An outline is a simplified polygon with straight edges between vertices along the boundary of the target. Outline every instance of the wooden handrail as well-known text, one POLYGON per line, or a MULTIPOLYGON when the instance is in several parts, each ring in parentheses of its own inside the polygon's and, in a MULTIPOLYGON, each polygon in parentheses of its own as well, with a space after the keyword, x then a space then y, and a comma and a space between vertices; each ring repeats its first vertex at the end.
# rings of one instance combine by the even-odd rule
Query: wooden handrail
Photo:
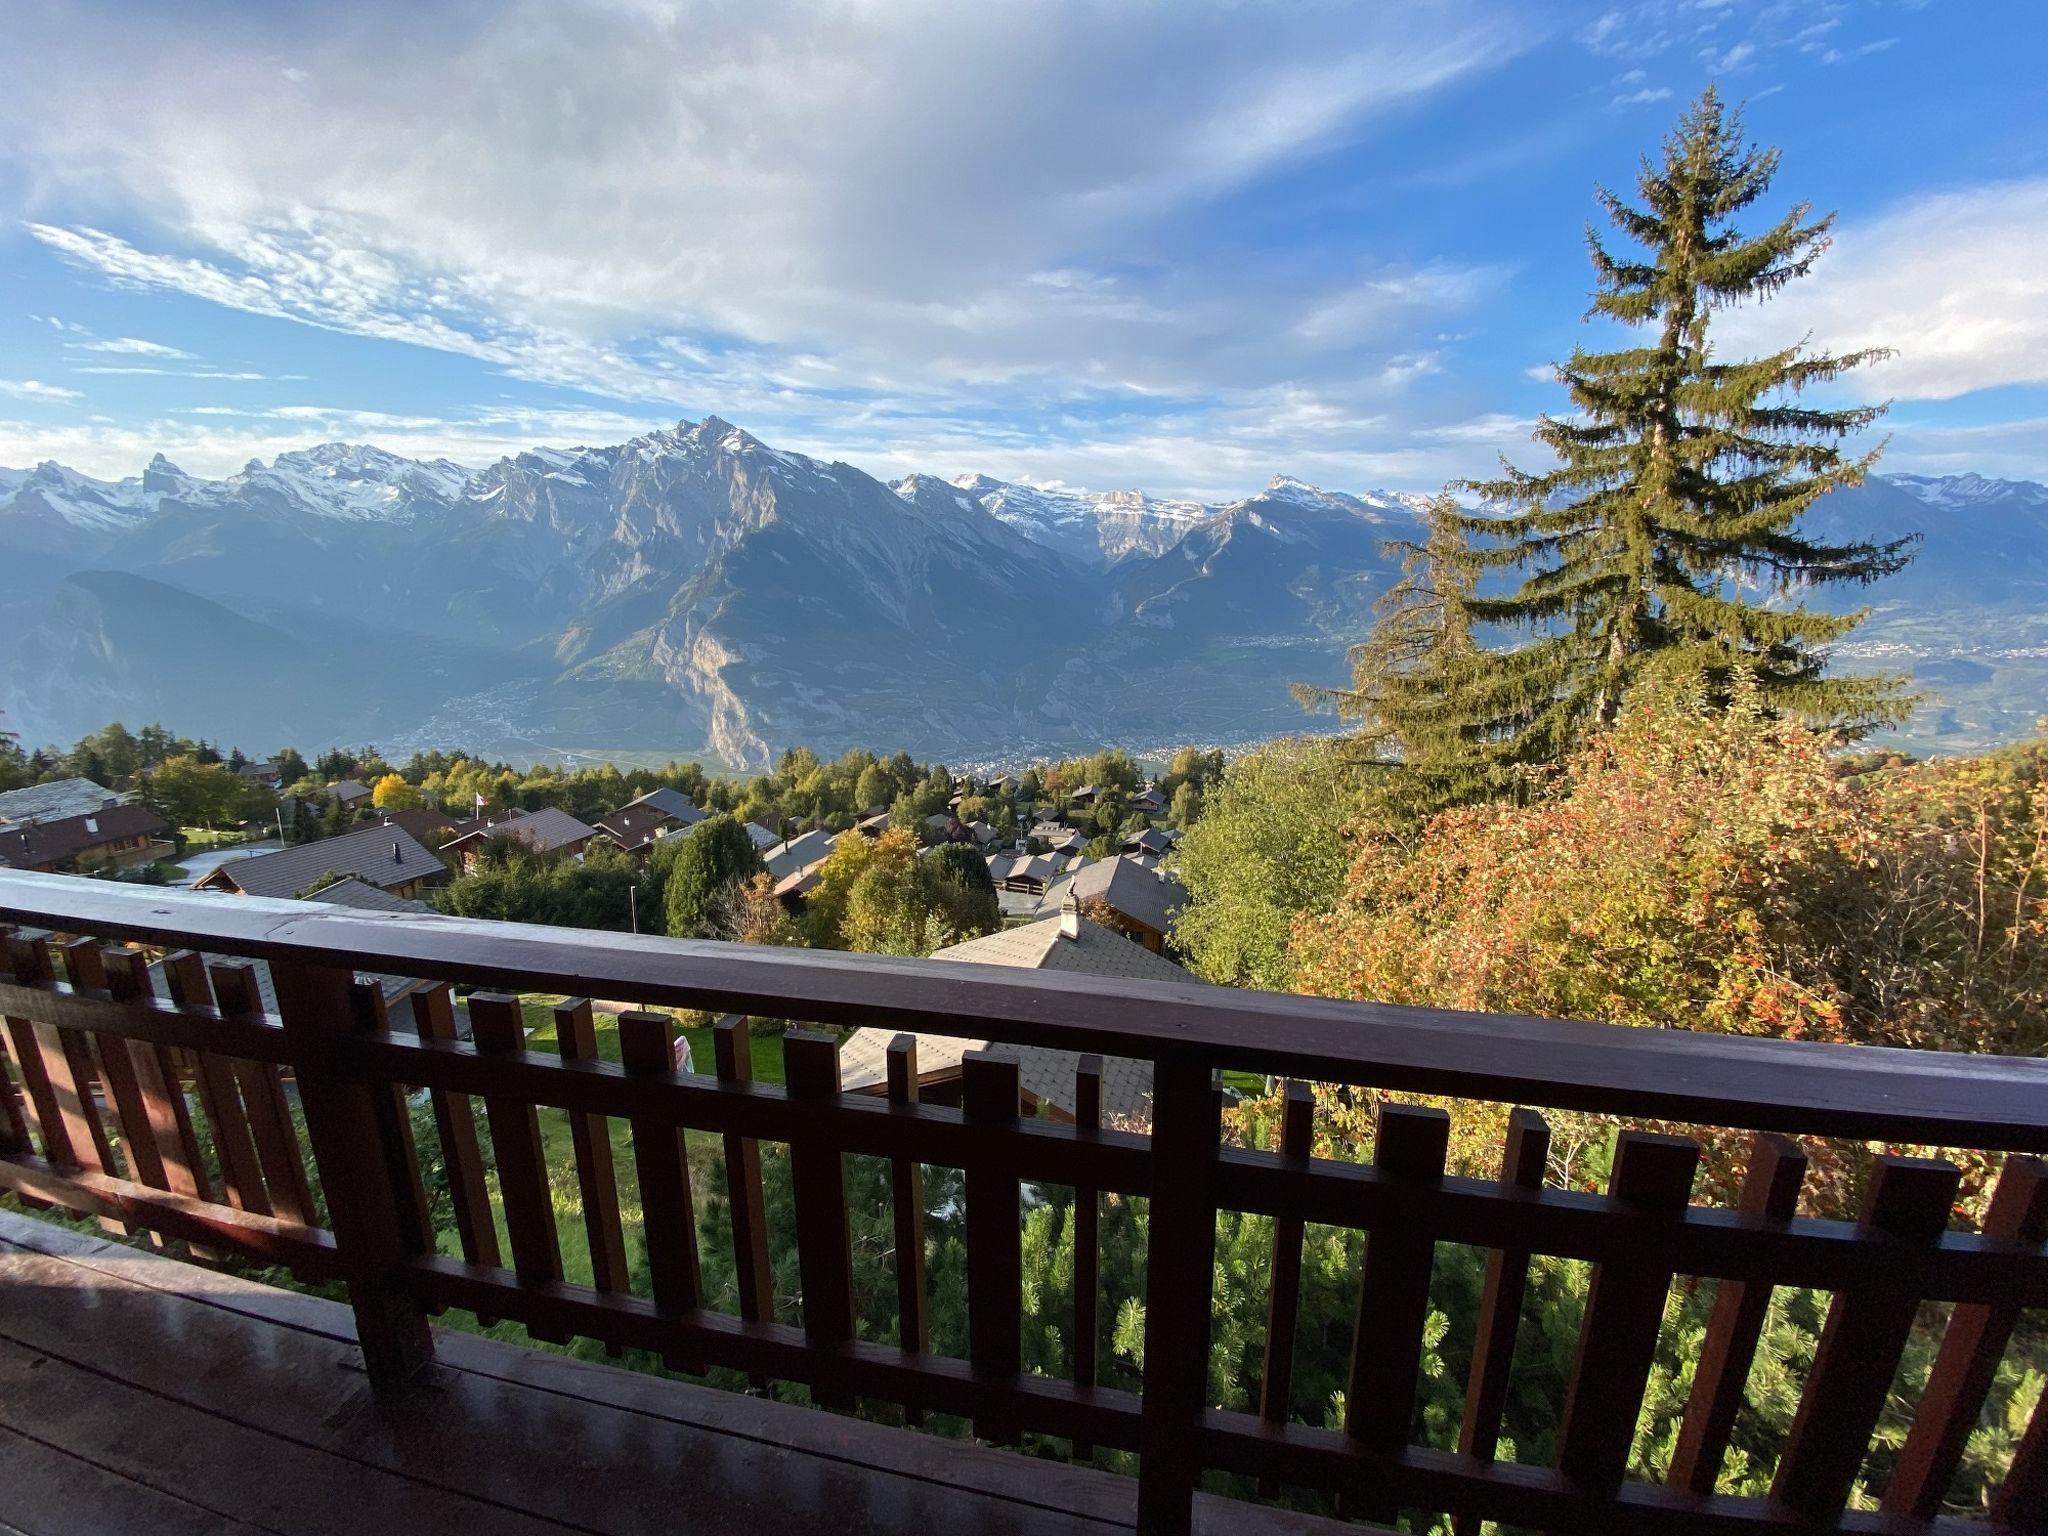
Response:
POLYGON ((974 965, 496 923, 436 915, 368 913, 282 900, 204 895, 70 877, 0 872, 0 920, 255 958, 317 963, 514 990, 629 997, 647 1003, 850 1026, 870 1025, 1310 1080, 1739 1128, 1972 1148, 2048 1152, 2048 1061, 1764 1039, 1411 1007, 974 965))
MULTIPOLYGON (((1735 1210, 1691 1204, 1698 1142, 1627 1130, 1605 1194, 1545 1184, 1543 1117, 1518 1107, 1501 1179, 1447 1175, 1441 1110, 1383 1105, 1372 1165, 1312 1157, 1315 1100, 1304 1079, 1732 1126, 2024 1153, 2048 1148, 2048 1063, 1645 1030, 972 966, 383 914, 0 872, 0 917, 79 935, 60 946, 12 938, 0 949, 0 1188, 138 1233, 347 1285, 369 1374, 381 1391, 405 1390, 433 1349, 427 1316, 448 1306, 522 1323, 536 1339, 648 1349, 690 1375, 712 1366, 806 1383, 820 1404, 850 1407, 863 1395, 960 1417, 997 1442, 1033 1433, 1139 1452, 1138 1529, 1181 1536, 1205 1470, 1314 1487, 1373 1520, 1408 1506, 1553 1529, 1793 1533, 1881 1528, 1845 1502, 1922 1302, 1954 1302, 1956 1318, 1886 1511, 1938 1509, 2020 1311, 2048 1309, 2048 1164, 2008 1156, 1984 1233, 1948 1230, 1959 1169, 1941 1160, 1880 1157, 1860 1221, 1797 1216, 1798 1149, 1763 1134, 1752 1147, 1753 1187, 1735 1210), (1535 1254, 1594 1266, 1554 1469, 1494 1460, 1526 1269, 1535 1254), (1826 1332, 1770 1499, 1713 1493, 1771 1288, 1831 1291, 1826 1332), (967 1055, 960 1108, 919 1102, 911 1037, 892 1045, 890 1096, 842 1093, 838 1039, 811 1024, 868 1025, 1078 1051, 1075 1124, 1018 1116, 1018 1060, 1000 1051, 967 1055), (1293 1422, 1288 1399, 1304 1224, 1369 1233, 1342 1429, 1293 1422), (1216 1410, 1207 1394, 1215 1217, 1224 1209, 1275 1218, 1263 1398, 1258 1417, 1216 1410), (1488 1295, 1471 1376, 1480 1401, 1452 1453, 1409 1443, 1436 1247, 1447 1242, 1489 1253, 1488 1295), (1021 1185, 1069 1185, 1090 1212, 1075 1228, 1076 1379, 1036 1377, 1022 1369, 1021 1185), (1671 1486, 1631 1479, 1627 1459, 1673 1277, 1722 1281, 1671 1486), (1096 1385, 1097 1201, 1110 1193, 1148 1199, 1142 1395, 1096 1385), (924 1323, 922 1164, 964 1170, 969 1359, 930 1353, 924 1323), (677 1071, 668 1014, 622 1014, 617 1065, 598 1056, 589 995, 788 1019, 785 1086, 752 1082, 747 1021, 719 1023, 716 1075, 677 1071), (888 1161, 895 1208, 898 1345, 859 1339, 845 1166, 849 1153, 888 1161), (719 1311, 705 1297, 683 1132, 723 1138, 739 1313, 719 1311), (1290 1076, 1285 1137, 1277 1153, 1220 1145, 1216 1068, 1290 1076), (591 1285, 565 1275, 539 1114, 567 1114, 591 1251, 591 1285), (801 1327, 775 1315, 759 1147, 788 1147, 801 1327), (1100 1127, 1101 1054, 1151 1064, 1152 1133, 1100 1127), (472 992, 464 1042, 447 981, 505 991, 581 993, 557 1008, 558 1051, 527 1050, 517 997, 472 992), (648 1263, 644 1287, 629 1266, 607 1124, 628 1126, 648 1263), (439 1145, 462 1258, 439 1252, 420 1137, 439 1145), (359 969, 421 978, 400 1019, 359 969), (267 1015, 248 964, 203 964, 194 950, 267 962, 279 1012, 267 1015), (161 998, 141 956, 106 939, 170 946, 161 998), (219 1177, 201 1160, 186 1082, 210 1131, 219 1177), (484 1177, 478 1102, 498 1172, 484 1177)), ((1935 1519, 1915 1531, 2035 1529, 2048 1503, 2046 1409, 2024 1439, 1989 1526, 1935 1519)))

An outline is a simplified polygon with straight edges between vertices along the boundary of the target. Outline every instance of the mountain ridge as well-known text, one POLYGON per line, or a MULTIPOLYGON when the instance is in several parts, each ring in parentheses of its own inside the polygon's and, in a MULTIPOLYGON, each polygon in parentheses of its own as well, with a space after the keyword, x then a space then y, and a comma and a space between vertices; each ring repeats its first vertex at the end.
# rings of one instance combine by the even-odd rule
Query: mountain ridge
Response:
MULTIPOLYGON (((420 729, 490 733, 526 744, 709 751, 736 767, 758 767, 784 746, 899 745, 931 755, 1055 751, 1106 740, 1237 742, 1304 727, 1284 683, 1335 682, 1398 565, 1382 545, 1417 532, 1422 498, 1394 491, 1328 491, 1282 473, 1251 494, 1222 502, 920 473, 887 484, 850 465, 776 448, 713 414, 611 445, 529 448, 475 469, 357 444, 317 444, 209 481, 156 454, 138 476, 105 482, 52 463, 0 472, 0 543, 22 576, 0 592, 0 639, 19 660, 0 677, 0 709, 34 738, 79 735, 122 701, 183 696, 152 651, 180 624, 235 632, 264 654, 234 672, 218 710, 252 739, 309 713, 294 702, 312 676, 382 674, 377 687, 332 687, 334 740, 420 729), (406 659, 460 654, 454 672, 406 659), (116 590, 141 612, 111 613, 116 590)), ((1820 524, 1862 534, 1938 530, 1921 562, 1866 593, 1876 611, 1841 654, 1855 665, 1909 664, 1949 694, 1929 731, 1962 744, 2015 734, 2048 700, 2048 486, 1957 475, 1879 477, 1816 508, 1820 524)), ((195 636, 187 654, 232 657, 234 647, 195 636)))

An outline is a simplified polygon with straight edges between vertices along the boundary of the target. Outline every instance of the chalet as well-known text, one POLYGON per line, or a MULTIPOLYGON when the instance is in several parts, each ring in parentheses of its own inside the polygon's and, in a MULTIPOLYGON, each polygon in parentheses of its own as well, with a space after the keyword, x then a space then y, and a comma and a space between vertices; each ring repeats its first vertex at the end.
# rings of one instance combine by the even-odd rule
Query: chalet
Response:
POLYGON ((358 781, 345 779, 328 785, 325 791, 326 795, 348 810, 352 811, 369 806, 373 792, 358 781))
POLYGON ((741 824, 757 852, 764 852, 779 845, 782 840, 779 834, 754 821, 746 821, 741 824))
POLYGON ((144 806, 116 804, 84 814, 0 828, 0 867, 43 872, 126 868, 149 863, 172 852, 170 823, 144 806))
POLYGON ((872 839, 879 838, 882 833, 888 830, 891 824, 891 816, 884 811, 866 816, 856 822, 854 830, 863 836, 872 839))
POLYGON ((367 884, 403 898, 417 898, 428 885, 447 876, 447 867, 440 858, 401 826, 370 826, 329 838, 223 863, 197 882, 197 888, 260 897, 291 898, 306 890, 327 874, 352 875, 367 884))
POLYGON ((1001 835, 994 826, 983 820, 976 820, 965 825, 966 829, 981 850, 986 851, 1000 841, 1001 835))
POLYGON ((1135 795, 1131 802, 1131 810, 1149 816, 1164 815, 1168 807, 1166 802, 1156 787, 1148 786, 1135 795))
POLYGON ((128 802, 133 796, 114 792, 87 778, 74 777, 25 787, 0 793, 0 825, 23 825, 78 816, 128 802))
POLYGON ((966 843, 975 841, 974 834, 952 814, 938 813, 925 818, 923 825, 927 834, 936 842, 957 842, 966 843))
POLYGON ((1050 844, 1062 840, 1074 831, 1063 822, 1052 818, 1042 818, 1029 825, 1027 836, 1050 844))
POLYGON ((1149 828, 1123 841, 1120 851, 1125 854, 1149 856, 1155 860, 1163 857, 1173 846, 1163 833, 1156 829, 1149 828))
POLYGON ((1082 807, 1092 806, 1101 794, 1100 787, 1090 784, 1076 788, 1067 794, 1066 799, 1071 806, 1082 807))
POLYGON ((645 857, 659 838, 669 831, 679 829, 680 824, 670 812, 657 806, 635 802, 618 809, 596 823, 595 828, 623 852, 636 857, 645 857))
POLYGON ((822 862, 829 855, 834 839, 833 835, 822 830, 813 830, 763 851, 763 862, 768 872, 779 884, 788 877, 822 862))
POLYGON ((522 843, 530 852, 571 857, 579 855, 590 841, 599 835, 598 831, 558 808, 545 807, 512 816, 461 836, 444 845, 444 854, 469 868, 490 838, 507 838, 522 843))
MULTIPOLYGON (((1204 984, 1182 968, 1080 915, 1078 902, 1069 902, 1057 915, 941 949, 931 959, 1114 978, 1204 984)), ((1042 1106, 1051 1119, 1073 1122, 1078 1053, 1044 1047, 1007 1045, 993 1047, 1018 1058, 1022 1111, 1033 1114, 1042 1106)), ((958 1103, 962 1057, 969 1051, 991 1049, 990 1041, 919 1033, 916 1037, 919 1098, 933 1103, 958 1103)), ((1106 1121, 1131 1128, 1150 1127, 1152 1075, 1149 1063, 1107 1056, 1102 1061, 1102 1112, 1106 1121)), ((867 1026, 845 1040, 840 1055, 844 1091, 879 1096, 887 1093, 887 1049, 897 1031, 867 1026)))
POLYGON ((664 812, 673 824, 684 827, 692 826, 705 819, 707 814, 680 791, 666 787, 658 787, 640 796, 623 809, 646 806, 664 812))
POLYGON ((1100 900, 1134 933, 1138 942, 1156 954, 1164 951, 1174 915, 1188 904, 1188 891, 1180 880, 1161 869, 1147 870, 1131 859, 1118 857, 1086 863, 1048 889, 1039 910, 1042 916, 1058 911, 1070 892, 1085 906, 1100 900))
POLYGON ((237 770, 237 775, 246 782, 275 790, 279 786, 280 770, 274 761, 246 762, 237 770))
POLYGON ((989 861, 990 877, 999 890, 1029 894, 1042 897, 1050 883, 1061 872, 1052 855, 998 854, 989 861))

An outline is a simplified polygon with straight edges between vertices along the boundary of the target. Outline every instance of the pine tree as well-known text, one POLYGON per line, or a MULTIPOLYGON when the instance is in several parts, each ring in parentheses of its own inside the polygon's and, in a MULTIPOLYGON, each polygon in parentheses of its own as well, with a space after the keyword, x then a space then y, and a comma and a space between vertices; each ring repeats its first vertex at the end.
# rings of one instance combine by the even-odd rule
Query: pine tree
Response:
POLYGON ((1654 332, 1645 344, 1597 354, 1578 347, 1560 373, 1576 411, 1543 418, 1535 437, 1559 462, 1540 474, 1504 464, 1500 479, 1466 485, 1488 505, 1433 525, 1430 591, 1437 605, 1400 603, 1375 638, 1391 653, 1432 622, 1444 644, 1374 683, 1372 714, 1409 755, 1458 767, 1442 779, 1449 800, 1491 791, 1520 764, 1553 762, 1587 730, 1612 723, 1631 688, 1655 674, 1691 676, 1724 700, 1738 672, 1749 674, 1767 711, 1854 734, 1905 712, 1896 680, 1825 676, 1826 649, 1863 617, 1812 611, 1799 600, 1808 587, 1872 581, 1904 565, 1911 541, 1822 543, 1801 535, 1798 520, 1825 493, 1861 482, 1877 455, 1846 456, 1843 441, 1877 419, 1883 406, 1823 409, 1801 403, 1801 394, 1883 354, 1875 349, 1834 356, 1795 345, 1759 358, 1723 362, 1712 351, 1708 325, 1715 310, 1771 297, 1808 270, 1827 243, 1832 220, 1799 203, 1765 233, 1746 238, 1731 221, 1767 192, 1779 153, 1743 143, 1741 121, 1710 86, 1666 140, 1661 164, 1643 161, 1639 208, 1603 186, 1597 194, 1610 219, 1643 253, 1616 255, 1589 226, 1588 240, 1598 284, 1591 313, 1654 332), (1522 643, 1468 660, 1448 647, 1488 624, 1522 633, 1522 643), (1520 587, 1502 595, 1486 590, 1486 573, 1520 572, 1520 587), (1443 571, 1463 582, 1449 603, 1443 571))
POLYGON ((1349 690, 1293 684, 1292 694, 1306 709, 1329 709, 1359 727, 1350 739, 1355 756, 1368 766, 1405 769, 1381 788, 1407 792, 1428 807, 1485 796, 1501 778, 1497 746, 1471 727, 1487 713, 1481 694, 1491 680, 1489 658, 1474 638, 1469 606, 1477 570, 1459 506, 1449 492, 1432 499, 1423 510, 1424 538, 1388 541, 1383 551, 1402 560, 1403 577, 1375 603, 1375 621, 1368 638, 1348 653, 1354 681, 1349 690))

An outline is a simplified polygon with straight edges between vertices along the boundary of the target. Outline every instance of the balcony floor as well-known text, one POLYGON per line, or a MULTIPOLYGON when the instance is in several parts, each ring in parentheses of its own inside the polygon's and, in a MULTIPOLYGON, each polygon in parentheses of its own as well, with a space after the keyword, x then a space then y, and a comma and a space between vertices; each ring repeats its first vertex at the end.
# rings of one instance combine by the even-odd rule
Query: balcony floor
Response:
MULTIPOLYGON (((0 1215, 0 1536, 74 1536, 78 1533, 293 1533, 532 1536, 563 1532, 842 1532, 1113 1533, 1132 1528, 1135 1485, 1117 1476, 572 1360, 458 1333, 437 1333, 438 1361, 421 1389, 391 1408, 371 1399, 347 1308, 111 1244, 9 1212, 0 1215)), ((1197 1528, 1255 1535, 1337 1531, 1330 1522, 1203 1496, 1197 1504, 1197 1528)))

